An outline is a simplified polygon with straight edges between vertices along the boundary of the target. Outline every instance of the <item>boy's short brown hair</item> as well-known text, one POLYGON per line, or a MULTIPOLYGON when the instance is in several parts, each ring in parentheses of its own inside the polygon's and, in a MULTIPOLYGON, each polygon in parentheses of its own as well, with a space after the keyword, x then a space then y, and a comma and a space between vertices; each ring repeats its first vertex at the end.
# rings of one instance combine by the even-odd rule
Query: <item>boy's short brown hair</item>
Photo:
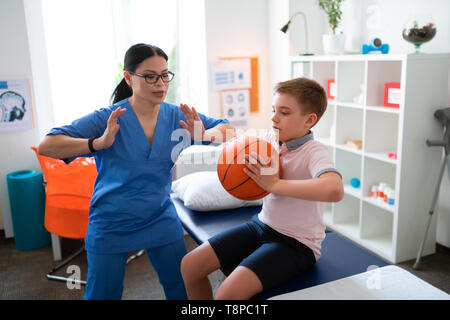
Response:
POLYGON ((317 116, 317 123, 326 110, 327 104, 327 96, 325 90, 319 83, 314 80, 302 77, 278 83, 274 89, 274 93, 285 94, 289 94, 295 98, 302 107, 301 111, 303 115, 310 113, 315 113, 317 116))

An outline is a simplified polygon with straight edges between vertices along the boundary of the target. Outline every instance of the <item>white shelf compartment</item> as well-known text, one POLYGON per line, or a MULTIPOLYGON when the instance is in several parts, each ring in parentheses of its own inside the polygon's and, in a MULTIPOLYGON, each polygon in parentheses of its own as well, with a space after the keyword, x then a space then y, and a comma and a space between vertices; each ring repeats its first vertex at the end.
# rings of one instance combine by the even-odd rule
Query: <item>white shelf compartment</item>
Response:
POLYGON ((331 145, 335 143, 333 138, 334 132, 332 132, 335 119, 335 105, 328 105, 326 110, 317 124, 311 129, 314 133, 314 138, 319 141, 327 145, 331 145))
POLYGON ((311 78, 312 66, 312 62, 306 61, 293 61, 291 65, 291 74, 292 78, 305 77, 311 78))
POLYGON ((347 237, 354 240, 359 239, 360 235, 360 207, 361 203, 360 199, 358 199, 347 194, 345 194, 343 200, 339 202, 334 204, 334 210, 331 228, 335 231, 342 234, 347 237))
POLYGON ((396 61, 368 61, 367 93, 367 106, 383 106, 384 102, 384 83, 394 82, 401 83, 401 72, 402 60, 396 61))
POLYGON ((337 105, 336 112, 336 138, 335 142, 337 147, 341 149, 357 153, 361 153, 363 151, 360 149, 354 149, 347 146, 346 143, 347 140, 363 140, 363 110, 361 109, 348 108, 337 105))
POLYGON ((397 142, 398 144, 399 114, 397 113, 389 113, 367 110, 366 113, 366 127, 363 149, 366 156, 393 163, 397 162, 393 159, 388 158, 388 152, 397 153, 398 147, 397 142))
POLYGON ((396 188, 396 165, 375 159, 364 157, 364 172, 362 186, 362 196, 367 200, 371 195, 371 187, 374 185, 379 185, 380 181, 385 183, 395 190, 396 188))
POLYGON ((335 158, 335 164, 336 168, 342 176, 342 180, 345 188, 346 193, 355 197, 361 198, 362 194, 361 187, 357 189, 350 186, 350 180, 355 177, 361 181, 361 170, 362 160, 360 155, 343 150, 339 149, 336 149, 335 158))
POLYGON ((313 62, 312 71, 312 78, 316 80, 326 91, 327 88, 327 81, 330 79, 335 79, 335 62, 333 61, 315 61, 317 62, 313 62))
POLYGON ((361 86, 365 85, 365 61, 339 61, 337 67, 337 71, 338 75, 337 80, 337 87, 336 100, 342 103, 346 103, 352 104, 354 98, 360 95, 361 91, 361 86))
POLYGON ((399 108, 391 107, 380 106, 382 105, 378 106, 365 106, 365 109, 368 110, 372 111, 388 113, 399 114, 400 111, 399 108))
POLYGON ((366 202, 385 210, 390 212, 395 213, 395 205, 390 205, 382 201, 378 198, 375 198, 364 196, 362 199, 366 202))
POLYGON ((393 253, 393 214, 379 207, 367 202, 363 202, 362 205, 361 224, 360 237, 361 243, 367 248, 373 252, 383 257, 392 257, 393 253))

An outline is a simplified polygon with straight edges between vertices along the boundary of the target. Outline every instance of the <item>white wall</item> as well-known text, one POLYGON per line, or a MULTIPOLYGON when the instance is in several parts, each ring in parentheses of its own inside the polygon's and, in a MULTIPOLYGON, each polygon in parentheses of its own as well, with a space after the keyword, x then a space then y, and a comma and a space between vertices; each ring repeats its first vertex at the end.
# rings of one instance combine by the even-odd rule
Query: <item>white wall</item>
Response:
POLYGON ((270 74, 270 87, 273 88, 275 84, 281 81, 284 81, 290 77, 290 64, 286 57, 290 55, 289 50, 289 36, 279 30, 286 24, 289 19, 289 0, 268 0, 268 6, 267 10, 268 20, 269 54, 270 74))
MULTIPOLYGON (((256 129, 270 128, 270 120, 272 97, 272 89, 270 85, 269 62, 269 43, 267 34, 268 30, 267 17, 267 1, 255 0, 206 0, 205 5, 206 27, 207 55, 208 66, 220 57, 247 56, 259 56, 259 113, 250 115, 249 127, 256 129)), ((209 81, 209 97, 210 111, 212 116, 220 116, 220 97, 218 92, 211 91, 211 81, 209 81)), ((211 74, 209 74, 207 79, 211 80, 211 74)))
POLYGON ((37 96, 35 93, 40 84, 33 80, 33 69, 31 63, 30 47, 29 46, 24 3, 17 0, 2 0, 0 3, 0 41, 1 45, 0 56, 0 78, 4 79, 25 77, 29 79, 31 86, 31 97, 34 110, 34 122, 35 126, 32 130, 17 131, 9 133, 0 133, 0 148, 1 152, 0 163, 0 209, 2 218, 0 221, 0 229, 5 229, 5 234, 7 238, 13 236, 12 225, 10 214, 10 208, 6 180, 6 174, 13 171, 29 169, 39 171, 41 170, 30 146, 39 144, 39 134, 38 125, 42 119, 38 109, 36 100, 37 96))

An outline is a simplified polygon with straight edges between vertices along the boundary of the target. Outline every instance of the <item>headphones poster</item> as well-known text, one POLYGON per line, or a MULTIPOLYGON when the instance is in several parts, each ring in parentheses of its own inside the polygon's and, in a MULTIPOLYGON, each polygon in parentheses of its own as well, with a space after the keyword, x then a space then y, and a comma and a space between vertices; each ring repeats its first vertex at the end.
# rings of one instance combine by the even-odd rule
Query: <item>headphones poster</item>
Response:
POLYGON ((5 80, 0 78, 0 132, 7 132, 32 129, 33 127, 33 115, 30 94, 30 89, 28 79, 11 79, 5 80))

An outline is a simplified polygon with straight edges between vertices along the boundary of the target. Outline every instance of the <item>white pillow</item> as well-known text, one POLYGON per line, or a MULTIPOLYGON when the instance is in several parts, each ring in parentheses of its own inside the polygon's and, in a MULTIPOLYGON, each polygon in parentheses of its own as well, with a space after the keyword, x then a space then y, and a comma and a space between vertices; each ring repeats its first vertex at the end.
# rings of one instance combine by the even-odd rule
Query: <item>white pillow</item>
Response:
POLYGON ((212 211, 237 208, 247 206, 253 206, 262 205, 262 199, 247 201, 236 198, 228 193, 221 184, 216 171, 201 171, 186 175, 174 181, 172 185, 172 190, 175 195, 182 200, 187 208, 198 211, 212 211))

